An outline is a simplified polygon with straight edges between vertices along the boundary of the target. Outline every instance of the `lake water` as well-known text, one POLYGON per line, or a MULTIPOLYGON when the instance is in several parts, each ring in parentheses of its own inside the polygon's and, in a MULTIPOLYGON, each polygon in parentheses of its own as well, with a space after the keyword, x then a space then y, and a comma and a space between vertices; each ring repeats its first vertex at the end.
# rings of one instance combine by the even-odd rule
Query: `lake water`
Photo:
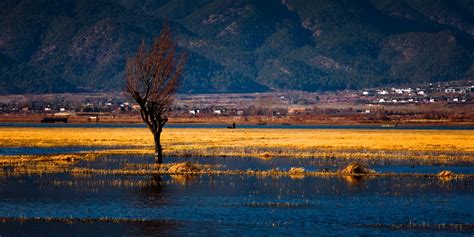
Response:
MULTIPOLYGON (((34 175, 7 175, 0 177, 0 236, 8 236, 21 234, 39 236, 97 236, 136 235, 145 236, 168 235, 272 235, 339 236, 343 235, 374 236, 472 236, 474 232, 474 178, 452 179, 442 179, 435 177, 402 177, 398 176, 357 178, 344 176, 336 177, 305 177, 301 176, 265 177, 243 175, 155 176, 80 175, 65 173, 34 175)), ((309 170, 337 170, 349 162, 342 159, 299 159, 277 158, 266 159, 234 157, 166 157, 165 162, 188 161, 214 165, 218 169, 244 170, 249 169, 267 170, 276 168, 284 170, 297 165, 309 170)), ((446 168, 457 173, 474 174, 474 166, 472 162, 448 164, 417 161, 376 160, 365 163, 378 172, 415 173, 436 173, 446 168)), ((145 164, 153 162, 150 156, 104 156, 95 161, 80 161, 76 167, 117 169, 129 164, 145 164)))
MULTIPOLYGON (((250 129, 357 129, 397 130, 464 130, 474 130, 474 126, 440 125, 428 125, 424 126, 412 125, 399 125, 396 127, 387 127, 380 125, 277 125, 243 125, 237 124, 237 128, 250 129)), ((88 124, 52 123, 0 123, 0 127, 60 127, 83 128, 145 128, 144 123, 122 124, 91 123, 88 124)), ((167 124, 166 128, 220 128, 227 129, 228 124, 167 124)))
POLYGON ((0 213, 2 217, 13 217, 74 218, 70 223, 56 220, 31 220, 24 222, 6 219, 0 226, 0 234, 4 236, 15 235, 19 233, 44 236, 77 234, 101 236, 108 235, 140 235, 151 236, 163 234, 180 235, 188 234, 197 235, 370 235, 424 236, 441 235, 460 236, 473 234, 474 213, 474 188, 472 179, 444 181, 437 178, 389 177, 355 179, 348 177, 304 177, 208 176, 164 176, 160 177, 140 176, 77 176, 65 174, 0 177, 0 213), (105 217, 125 220, 119 223, 103 222, 96 219, 105 217))
MULTIPOLYGON (((462 174, 474 174, 474 161, 454 162, 430 161, 403 159, 356 159, 320 158, 297 158, 275 157, 267 159, 252 157, 168 157, 164 158, 167 163, 190 162, 205 165, 211 165, 213 169, 220 170, 270 170, 275 169, 284 170, 288 170, 293 167, 302 167, 307 171, 336 171, 346 166, 353 161, 367 166, 379 173, 407 173, 430 174, 436 174, 443 170, 449 170, 455 173, 462 174)), ((147 164, 152 162, 152 157, 143 155, 110 155, 100 157, 93 161, 81 161, 76 166, 81 168, 104 169, 119 169, 131 164, 147 164)))
MULTIPOLYGON (((40 155, 63 154, 77 153, 81 152, 94 151, 105 149, 105 147, 89 147, 79 146, 75 147, 71 146, 69 147, 0 147, 0 154, 9 156, 14 155, 40 155)), ((107 147, 108 150, 112 148, 107 147)))

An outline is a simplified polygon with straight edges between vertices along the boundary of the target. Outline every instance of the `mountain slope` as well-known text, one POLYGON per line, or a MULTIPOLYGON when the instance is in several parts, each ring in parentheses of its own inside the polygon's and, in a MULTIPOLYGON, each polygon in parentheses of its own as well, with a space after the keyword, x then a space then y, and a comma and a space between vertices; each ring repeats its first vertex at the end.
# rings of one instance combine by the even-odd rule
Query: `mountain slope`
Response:
POLYGON ((157 0, 104 1, 82 0, 71 1, 51 0, 5 0, 0 3, 0 71, 0 93, 36 93, 87 90, 122 90, 124 82, 124 65, 127 57, 133 55, 141 39, 151 42, 152 38, 158 35, 165 18, 169 21, 179 42, 180 50, 187 50, 190 56, 185 71, 182 92, 200 93, 205 92, 247 92, 291 89, 313 91, 335 90, 397 84, 472 79, 474 64, 474 6, 471 0, 450 1, 446 0, 363 0, 359 1, 339 0, 157 0))

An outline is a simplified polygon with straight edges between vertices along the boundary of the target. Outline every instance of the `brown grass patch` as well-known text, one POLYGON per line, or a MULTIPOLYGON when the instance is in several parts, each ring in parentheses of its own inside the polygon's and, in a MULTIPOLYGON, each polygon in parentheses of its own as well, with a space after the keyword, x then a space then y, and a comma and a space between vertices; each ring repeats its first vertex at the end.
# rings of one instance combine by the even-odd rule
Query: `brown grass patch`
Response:
POLYGON ((368 168, 363 165, 356 163, 352 163, 348 165, 343 169, 342 169, 340 173, 346 175, 351 175, 368 174, 372 174, 376 173, 375 171, 368 168))

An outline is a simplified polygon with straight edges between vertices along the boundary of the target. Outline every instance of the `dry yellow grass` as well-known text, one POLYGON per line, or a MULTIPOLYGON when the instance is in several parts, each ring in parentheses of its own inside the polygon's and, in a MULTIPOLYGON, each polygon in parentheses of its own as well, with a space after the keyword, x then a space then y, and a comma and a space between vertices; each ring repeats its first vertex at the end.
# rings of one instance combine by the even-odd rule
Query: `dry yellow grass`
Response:
MULTIPOLYGON (((310 157, 309 156, 366 158, 375 157, 390 158, 403 157, 451 159, 453 154, 457 154, 464 159, 471 159, 474 152, 474 131, 446 130, 334 130, 329 129, 319 130, 289 129, 208 129, 194 128, 190 129, 174 128, 165 128, 162 139, 166 154, 185 155, 222 155, 259 156, 263 154, 271 156, 310 157)), ((152 152, 153 141, 150 133, 144 128, 6 128, 0 128, 0 147, 31 147, 81 146, 128 147, 128 152, 146 153, 152 152)), ((122 149, 115 152, 127 152, 127 150, 122 149)))

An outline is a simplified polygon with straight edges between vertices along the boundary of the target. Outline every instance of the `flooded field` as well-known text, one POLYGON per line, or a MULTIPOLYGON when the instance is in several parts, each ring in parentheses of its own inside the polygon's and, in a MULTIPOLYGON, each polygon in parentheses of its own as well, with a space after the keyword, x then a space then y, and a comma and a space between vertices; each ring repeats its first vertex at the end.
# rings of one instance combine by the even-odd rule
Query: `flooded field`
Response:
POLYGON ((447 182, 436 178, 387 177, 370 179, 356 179, 349 177, 311 177, 307 178, 228 176, 168 176, 158 177, 136 176, 119 177, 113 176, 74 176, 65 174, 39 176, 1 177, 0 213, 6 218, 0 225, 1 234, 7 236, 21 230, 25 233, 50 235, 53 227, 56 235, 63 235, 73 231, 96 235, 133 234, 151 235, 173 233, 210 234, 214 235, 248 233, 272 235, 278 233, 282 235, 295 234, 318 235, 348 234, 427 235, 437 233, 466 235, 473 233, 474 213, 473 195, 474 191, 473 180, 455 180, 447 182))
POLYGON ((141 128, 134 128, 124 131, 120 128, 59 128, 48 130, 44 128, 0 128, 4 142, 0 148, 0 236, 24 235, 45 236, 59 235, 98 236, 137 235, 148 236, 167 235, 309 235, 434 236, 472 236, 474 232, 474 168, 472 130, 425 130, 401 131, 291 130, 283 140, 277 137, 281 131, 276 129, 245 129, 229 132, 216 129, 197 140, 191 139, 207 130, 190 128, 170 130, 165 145, 175 149, 184 149, 188 141, 193 143, 187 149, 201 146, 216 147, 233 144, 237 155, 227 154, 228 149, 219 148, 222 153, 213 156, 208 153, 181 155, 166 150, 170 155, 166 157, 159 173, 145 140, 149 135, 141 128), (369 174, 347 175, 341 170, 352 162, 371 169, 369 174), (298 155, 323 138, 333 139, 334 148, 321 144, 317 149, 326 149, 324 154, 315 148, 309 156, 298 155), (171 172, 170 166, 185 162, 199 168, 198 172, 171 172), (299 145, 292 156, 279 156, 275 148, 285 143, 289 148, 299 145), (247 153, 246 144, 255 144, 268 153, 260 155, 252 150, 247 153), (335 151, 350 151, 347 156, 337 157, 335 151), (369 136, 371 140, 362 144, 357 141, 369 136), (387 136, 393 136, 381 145, 378 141, 387 136), (418 151, 417 143, 425 146, 418 151), (277 139, 272 146, 271 139, 277 139))
MULTIPOLYGON (((435 234, 455 236, 473 235, 474 231, 474 177, 454 178, 402 176, 370 177, 337 176, 325 177, 307 177, 303 175, 276 176, 222 175, 113 175, 79 174, 60 172, 39 175, 31 174, 10 174, 6 172, 0 178, 0 235, 7 236, 21 232, 27 234, 48 236, 69 234, 102 236, 107 235, 182 235, 187 234, 210 235, 237 235, 245 233, 253 233, 257 235, 365 235, 420 235, 431 236, 435 234)), ((222 170, 241 170, 250 169, 259 170, 278 169, 285 170, 295 166, 302 167, 308 170, 336 170, 348 162, 342 159, 302 159, 272 158, 268 159, 233 157, 167 157, 166 162, 190 161, 209 165, 222 170)), ((474 174, 474 163, 439 164, 416 161, 384 160, 374 160, 365 163, 378 172, 413 173, 435 173, 447 169, 460 173, 474 174)), ((102 156, 93 161, 80 161, 73 166, 95 169, 119 169, 132 165, 145 165, 151 163, 151 157, 142 155, 102 156)))
MULTIPOLYGON (((470 174, 474 175, 474 161, 453 162, 445 161, 428 161, 412 160, 390 159, 353 159, 351 160, 334 158, 330 159, 312 158, 297 158, 275 157, 266 159, 251 157, 166 157, 167 163, 172 163, 189 162, 208 166, 215 170, 225 171, 228 170, 288 170, 293 167, 301 167, 308 171, 319 171, 336 172, 351 162, 355 162, 366 165, 379 173, 430 174, 436 174, 443 170, 449 170, 457 174, 470 174)), ((151 162, 150 156, 142 155, 106 155, 98 158, 92 161, 82 161, 77 163, 74 167, 96 169, 120 169, 124 167, 134 166, 137 168, 144 167, 151 162)))

